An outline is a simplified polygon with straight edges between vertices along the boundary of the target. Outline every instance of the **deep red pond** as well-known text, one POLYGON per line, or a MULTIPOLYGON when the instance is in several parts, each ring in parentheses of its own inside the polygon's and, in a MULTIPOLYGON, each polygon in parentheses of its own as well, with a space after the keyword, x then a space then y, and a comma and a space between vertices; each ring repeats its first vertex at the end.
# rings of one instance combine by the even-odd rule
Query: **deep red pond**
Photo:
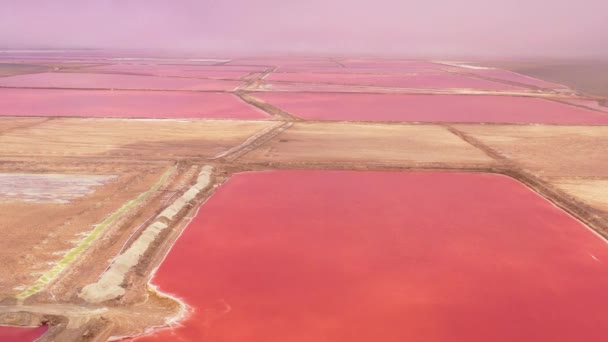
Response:
POLYGON ((55 89, 0 89, 0 116, 68 116, 91 117, 166 118, 225 118, 248 119, 261 119, 269 117, 266 113, 246 103, 236 96, 229 93, 161 91, 156 92, 144 91, 71 90, 55 89))
POLYGON ((592 124, 603 125, 608 124, 608 116, 599 112, 539 98, 502 96, 390 94, 324 93, 270 92, 258 92, 255 96, 296 116, 312 120, 350 120, 373 121, 434 122, 493 123, 536 123, 559 124, 592 124))
POLYGON ((605 341, 605 320, 608 313, 608 244, 569 215, 515 180, 501 175, 441 172, 274 171, 237 174, 219 188, 203 206, 176 243, 152 280, 161 290, 182 298, 194 311, 180 326, 141 339, 147 341, 298 342, 373 341, 478 342, 605 341))
POLYGON ((31 342, 36 340, 42 336, 48 329, 48 326, 32 327, 20 327, 0 326, 0 341, 7 342, 31 342))

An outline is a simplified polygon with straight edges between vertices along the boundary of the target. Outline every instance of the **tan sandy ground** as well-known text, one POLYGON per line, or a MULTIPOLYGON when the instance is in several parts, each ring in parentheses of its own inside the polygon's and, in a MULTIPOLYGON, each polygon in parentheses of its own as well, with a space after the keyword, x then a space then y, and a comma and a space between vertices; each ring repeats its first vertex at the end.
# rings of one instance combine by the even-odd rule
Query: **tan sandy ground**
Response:
POLYGON ((35 73, 57 71, 61 70, 64 71, 68 71, 81 68, 96 66, 100 65, 100 63, 72 62, 65 62, 61 61, 53 62, 46 62, 42 63, 38 62, 33 62, 11 61, 9 58, 4 60, 0 60, 0 77, 35 73))
MULTIPOLYGON (((154 180, 153 187, 157 186, 160 179, 164 176, 169 175, 157 190, 150 192, 151 187, 145 190, 149 192, 145 199, 125 212, 112 224, 107 227, 81 256, 72 262, 69 268, 55 281, 38 294, 28 298, 28 303, 43 302, 47 303, 66 302, 76 302, 78 293, 82 287, 96 280, 109 265, 113 258, 136 239, 149 222, 165 205, 171 201, 191 182, 191 178, 196 175, 197 169, 184 165, 174 165, 162 164, 162 176, 160 175, 154 180)), ((134 294, 141 300, 142 292, 140 287, 134 294)))
POLYGON ((532 125, 528 126, 514 125, 454 125, 454 127, 491 148, 499 154, 513 161, 525 169, 540 177, 565 177, 569 176, 582 177, 608 177, 608 126, 554 126, 532 125))
POLYGON ((159 120, 93 119, 63 118, 52 120, 21 129, 11 130, 0 135, 0 157, 12 157, 34 156, 57 157, 92 156, 107 157, 136 157, 140 159, 150 158, 167 160, 172 158, 193 157, 211 157, 246 140, 251 135, 273 123, 268 121, 202 120, 159 120))
POLYGON ((21 117, 23 118, 9 117, 0 117, 0 134, 13 130, 27 127, 41 123, 48 120, 48 118, 27 118, 21 117))
POLYGON ((197 182, 158 215, 155 221, 143 230, 137 239, 133 240, 132 244, 116 257, 108 268, 99 278, 95 283, 89 284, 83 288, 79 296, 88 302, 93 303, 98 303, 123 296, 127 290, 121 286, 124 282, 127 274, 133 268, 139 264, 146 253, 151 247, 162 231, 169 227, 163 220, 172 221, 174 217, 198 196, 200 192, 210 184, 211 178, 212 167, 204 166, 197 178, 197 182))
POLYGON ((515 168, 524 170, 542 179, 557 189, 596 210, 603 211, 602 216, 608 219, 608 145, 608 127, 592 126, 542 126, 492 125, 453 125, 456 129, 489 148, 498 155, 509 160, 515 168))
POLYGON ((420 164, 444 163, 489 165, 493 163, 492 159, 443 127, 431 125, 328 123, 311 123, 299 122, 280 134, 272 140, 240 158, 239 161, 254 162, 301 163, 354 163, 404 166, 420 164))
POLYGON ((81 172, 88 174, 116 175, 117 177, 94 188, 93 192, 68 203, 40 203, 15 200, 0 200, 0 266, 0 299, 6 295, 18 293, 31 284, 44 272, 51 268, 51 263, 61 259, 66 251, 75 246, 85 234, 93 229, 95 224, 102 222, 105 218, 129 200, 146 190, 157 180, 166 167, 153 166, 111 165, 112 166, 89 168, 83 166, 81 172))
POLYGON ((555 186, 569 195, 574 197, 596 209, 600 210, 608 214, 608 178, 604 179, 558 179, 551 181, 555 186))

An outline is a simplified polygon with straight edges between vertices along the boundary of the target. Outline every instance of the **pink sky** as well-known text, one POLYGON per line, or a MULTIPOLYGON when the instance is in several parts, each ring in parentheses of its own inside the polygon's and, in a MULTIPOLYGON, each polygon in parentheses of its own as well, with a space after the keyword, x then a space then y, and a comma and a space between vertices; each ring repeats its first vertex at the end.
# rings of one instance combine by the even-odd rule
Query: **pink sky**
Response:
POLYGON ((23 48, 28 47, 160 48, 220 55, 227 54, 268 55, 273 54, 413 56, 446 57, 454 56, 545 57, 608 57, 608 0, 567 1, 563 0, 324 0, 119 0, 94 1, 90 0, 0 0, 0 47, 23 48))

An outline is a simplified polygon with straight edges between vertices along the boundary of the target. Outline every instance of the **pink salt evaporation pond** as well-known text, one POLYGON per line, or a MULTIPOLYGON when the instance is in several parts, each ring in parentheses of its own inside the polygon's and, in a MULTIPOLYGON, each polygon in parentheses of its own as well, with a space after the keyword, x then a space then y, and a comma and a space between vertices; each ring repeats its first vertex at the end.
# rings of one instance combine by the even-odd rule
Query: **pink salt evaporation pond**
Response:
POLYGON ((464 75, 452 74, 440 71, 435 72, 417 73, 397 75, 348 74, 342 73, 273 73, 267 76, 264 81, 271 82, 311 83, 334 84, 358 85, 405 88, 430 89, 464 89, 508 91, 511 90, 524 90, 524 88, 508 84, 470 77, 464 75))
POLYGON ((231 91, 243 84, 241 81, 233 80, 220 80, 151 76, 112 74, 74 73, 40 73, 34 74, 20 75, 0 78, 0 87, 43 88, 97 89, 124 89, 147 90, 194 90, 217 91, 231 91))
POLYGON ((385 61, 375 62, 365 61, 361 66, 356 63, 350 64, 346 61, 338 61, 339 65, 333 67, 325 66, 324 67, 316 66, 291 65, 287 64, 279 66, 275 71, 280 72, 322 73, 355 74, 380 74, 399 75, 417 73, 441 73, 443 70, 443 66, 432 62, 412 61, 385 61))
POLYGON ((577 124, 608 125, 608 115, 595 111, 538 98, 528 97, 462 95, 379 94, 268 92, 256 92, 255 96, 268 103, 299 117, 310 120, 392 121, 411 122, 451 122, 474 123, 518 123, 577 124))
POLYGON ((321 68, 325 67, 330 68, 340 67, 340 64, 332 60, 321 58, 244 58, 240 59, 235 59, 224 65, 245 66, 245 65, 264 66, 270 66, 281 67, 285 66, 296 67, 308 67, 321 68))
POLYGON ((440 69, 441 66, 435 63, 429 61, 415 60, 393 60, 385 59, 387 60, 377 59, 346 59, 338 61, 346 68, 390 68, 394 70, 404 70, 429 69, 440 69))
POLYGON ((608 103, 601 104, 597 99, 574 98, 572 99, 564 99, 561 101, 575 105, 584 107, 607 113, 608 113, 608 103))
POLYGON ((202 78, 229 79, 238 79, 248 75, 253 72, 260 72, 265 68, 242 66, 244 67, 208 66, 159 65, 139 64, 117 64, 115 65, 108 65, 86 68, 87 72, 138 74, 146 75, 159 76, 202 78))
POLYGON ((507 70, 491 68, 481 69, 470 69, 462 68, 458 70, 461 72, 504 81, 513 82, 519 84, 545 89, 558 90, 568 90, 567 86, 542 80, 534 78, 524 75, 507 70))
POLYGON ((42 336, 48 329, 48 326, 32 327, 20 327, 4 326, 0 326, 0 341, 13 342, 31 342, 36 340, 42 336))
POLYGON ((608 246, 605 241, 572 217, 516 180, 501 175, 446 172, 276 171, 237 174, 222 185, 202 207, 175 244, 151 281, 162 291, 178 296, 194 309, 182 324, 140 339, 144 341, 283 342, 372 342, 491 342, 604 342, 607 335, 603 328, 608 311, 608 268, 608 246))
POLYGON ((223 118, 246 119, 260 119, 269 118, 266 113, 246 103, 236 96, 230 93, 164 91, 122 91, 88 90, 38 89, 0 89, 0 116, 58 116, 103 117, 164 118, 223 118))
POLYGON ((401 68, 397 69, 388 67, 376 67, 356 68, 334 67, 322 67, 300 66, 281 66, 275 69, 275 72, 280 73, 286 72, 287 73, 322 73, 345 74, 364 74, 387 75, 405 75, 415 73, 437 73, 442 71, 437 68, 423 67, 401 68))

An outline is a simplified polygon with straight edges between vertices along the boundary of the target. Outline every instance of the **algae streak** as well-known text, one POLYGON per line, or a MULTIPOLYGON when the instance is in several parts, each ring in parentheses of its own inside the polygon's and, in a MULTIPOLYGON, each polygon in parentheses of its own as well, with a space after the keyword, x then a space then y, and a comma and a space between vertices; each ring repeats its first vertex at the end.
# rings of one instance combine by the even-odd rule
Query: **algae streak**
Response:
POLYGON ((151 194, 157 191, 165 182, 176 169, 175 165, 167 170, 155 184, 149 189, 134 199, 129 201, 99 224, 76 246, 69 251, 61 260, 57 262, 53 268, 46 272, 29 287, 24 291, 14 296, 19 299, 24 299, 37 293, 52 281, 72 262, 78 257, 91 245, 101 232, 114 223, 117 219, 143 201, 151 194))

